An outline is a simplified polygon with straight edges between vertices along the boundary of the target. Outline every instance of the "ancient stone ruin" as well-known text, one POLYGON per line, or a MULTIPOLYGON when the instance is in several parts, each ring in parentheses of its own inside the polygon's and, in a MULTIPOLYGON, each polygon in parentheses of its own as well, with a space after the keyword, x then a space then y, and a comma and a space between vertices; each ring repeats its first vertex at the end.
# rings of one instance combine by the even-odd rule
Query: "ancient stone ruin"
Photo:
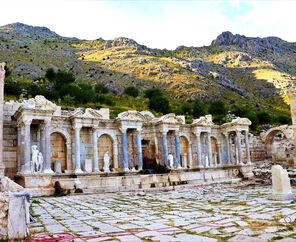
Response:
POLYGON ((54 183, 58 181, 62 188, 72 192, 74 188, 74 175, 80 180, 82 191, 105 191, 142 189, 155 186, 165 186, 173 183, 219 182, 233 179, 239 174, 246 177, 252 177, 252 167, 249 142, 249 126, 251 122, 245 118, 238 118, 220 126, 213 124, 211 114, 194 120, 192 124, 185 124, 184 118, 171 113, 157 118, 149 111, 138 111, 132 110, 121 113, 114 119, 109 119, 109 110, 104 108, 99 110, 88 108, 84 109, 78 108, 72 111, 65 110, 40 96, 19 102, 5 102, 4 107, 4 132, 10 135, 4 136, 4 161, 6 174, 15 179, 20 184, 29 189, 32 195, 50 195, 54 193, 54 183), (138 176, 144 173, 153 173, 154 179, 148 179, 149 175, 138 176), (117 176, 124 173, 126 177, 117 176))

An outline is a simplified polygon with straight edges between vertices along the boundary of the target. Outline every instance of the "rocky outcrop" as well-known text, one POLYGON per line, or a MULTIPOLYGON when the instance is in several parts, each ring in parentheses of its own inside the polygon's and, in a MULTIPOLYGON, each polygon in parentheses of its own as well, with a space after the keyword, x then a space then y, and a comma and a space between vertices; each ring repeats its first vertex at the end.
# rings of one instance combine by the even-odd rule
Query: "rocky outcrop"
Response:
POLYGON ((254 37, 247 37, 243 35, 235 34, 235 35, 228 31, 221 33, 216 39, 212 41, 211 45, 214 46, 228 46, 235 45, 253 52, 263 52, 270 51, 279 53, 283 53, 288 51, 292 51, 286 44, 288 43, 287 42, 279 38, 275 37, 268 37, 264 38, 254 37))

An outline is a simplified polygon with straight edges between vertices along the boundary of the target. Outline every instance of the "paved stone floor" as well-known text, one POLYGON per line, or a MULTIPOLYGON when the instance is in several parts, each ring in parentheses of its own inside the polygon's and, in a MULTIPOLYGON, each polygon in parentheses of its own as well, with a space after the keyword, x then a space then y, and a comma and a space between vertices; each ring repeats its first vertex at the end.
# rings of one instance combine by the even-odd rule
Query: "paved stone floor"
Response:
POLYGON ((277 202, 268 200, 267 197, 270 192, 270 188, 257 186, 237 187, 222 185, 215 185, 206 187, 182 188, 174 191, 164 192, 138 193, 121 193, 86 195, 78 195, 59 197, 34 198, 31 209, 37 222, 31 224, 30 229, 32 234, 31 241, 166 241, 278 241, 296 241, 296 204, 289 202, 277 202))

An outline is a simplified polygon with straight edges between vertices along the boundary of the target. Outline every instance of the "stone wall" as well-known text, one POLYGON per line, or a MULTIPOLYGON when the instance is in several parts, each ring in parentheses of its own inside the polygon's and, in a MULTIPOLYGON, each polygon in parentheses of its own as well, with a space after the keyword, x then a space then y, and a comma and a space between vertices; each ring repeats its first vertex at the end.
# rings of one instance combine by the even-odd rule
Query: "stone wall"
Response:
POLYGON ((265 160, 266 158, 266 153, 265 146, 262 142, 260 137, 256 136, 251 136, 250 141, 250 148, 251 158, 252 162, 256 162, 265 160))
POLYGON ((24 239, 28 235, 27 232, 28 232, 29 204, 27 200, 24 200, 22 196, 27 196, 28 194, 24 192, 22 187, 6 177, 0 177, 0 241, 3 240, 9 239, 10 241, 14 239, 24 239))
POLYGON ((8 223, 8 211, 9 203, 8 205, 9 200, 9 196, 8 192, 0 192, 0 239, 2 238, 6 238, 8 233, 8 227, 7 229, 8 223))
POLYGON ((4 114, 3 127, 3 157, 5 168, 5 175, 11 178, 16 174, 18 166, 17 163, 18 158, 17 157, 18 153, 17 140, 17 130, 16 126, 15 121, 12 120, 11 117, 19 107, 21 105, 20 104, 12 101, 10 102, 6 102, 4 105, 3 116, 4 114))

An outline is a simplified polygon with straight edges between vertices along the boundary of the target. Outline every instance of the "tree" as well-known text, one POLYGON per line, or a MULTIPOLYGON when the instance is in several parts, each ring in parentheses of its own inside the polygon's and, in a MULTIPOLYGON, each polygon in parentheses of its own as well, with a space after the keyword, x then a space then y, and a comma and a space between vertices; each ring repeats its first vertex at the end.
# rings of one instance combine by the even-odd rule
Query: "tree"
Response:
POLYGON ((139 96, 139 91, 136 87, 132 86, 129 86, 125 88, 124 93, 125 94, 130 96, 135 97, 139 96))
POLYGON ((49 81, 53 81, 56 75, 56 73, 53 68, 49 68, 46 70, 45 77, 45 78, 49 80, 49 81))
POLYGON ((145 97, 150 99, 151 98, 154 96, 162 96, 163 94, 161 90, 157 88, 152 88, 145 91, 145 97))
POLYGON ((209 110, 208 110, 210 114, 215 115, 224 115, 222 114, 226 115, 227 113, 227 111, 223 102, 219 100, 220 101, 215 101, 210 103, 209 108, 209 110))
POLYGON ((257 113, 257 116, 260 124, 267 124, 271 123, 271 119, 270 114, 265 111, 261 111, 257 113))
POLYGON ((98 83, 95 85, 95 92, 99 94, 105 94, 109 92, 108 86, 107 88, 104 84, 98 83))
POLYGON ((55 76, 53 80, 55 84, 56 89, 60 89, 63 85, 73 83, 75 82, 75 77, 72 72, 59 71, 55 76))
POLYGON ((206 105, 202 102, 199 100, 197 100, 193 103, 192 114, 195 118, 199 118, 200 116, 204 116, 206 113, 206 105))
POLYGON ((165 98, 167 97, 161 96, 153 96, 149 101, 148 107, 151 109, 161 113, 166 114, 170 112, 170 108, 169 101, 165 98))

